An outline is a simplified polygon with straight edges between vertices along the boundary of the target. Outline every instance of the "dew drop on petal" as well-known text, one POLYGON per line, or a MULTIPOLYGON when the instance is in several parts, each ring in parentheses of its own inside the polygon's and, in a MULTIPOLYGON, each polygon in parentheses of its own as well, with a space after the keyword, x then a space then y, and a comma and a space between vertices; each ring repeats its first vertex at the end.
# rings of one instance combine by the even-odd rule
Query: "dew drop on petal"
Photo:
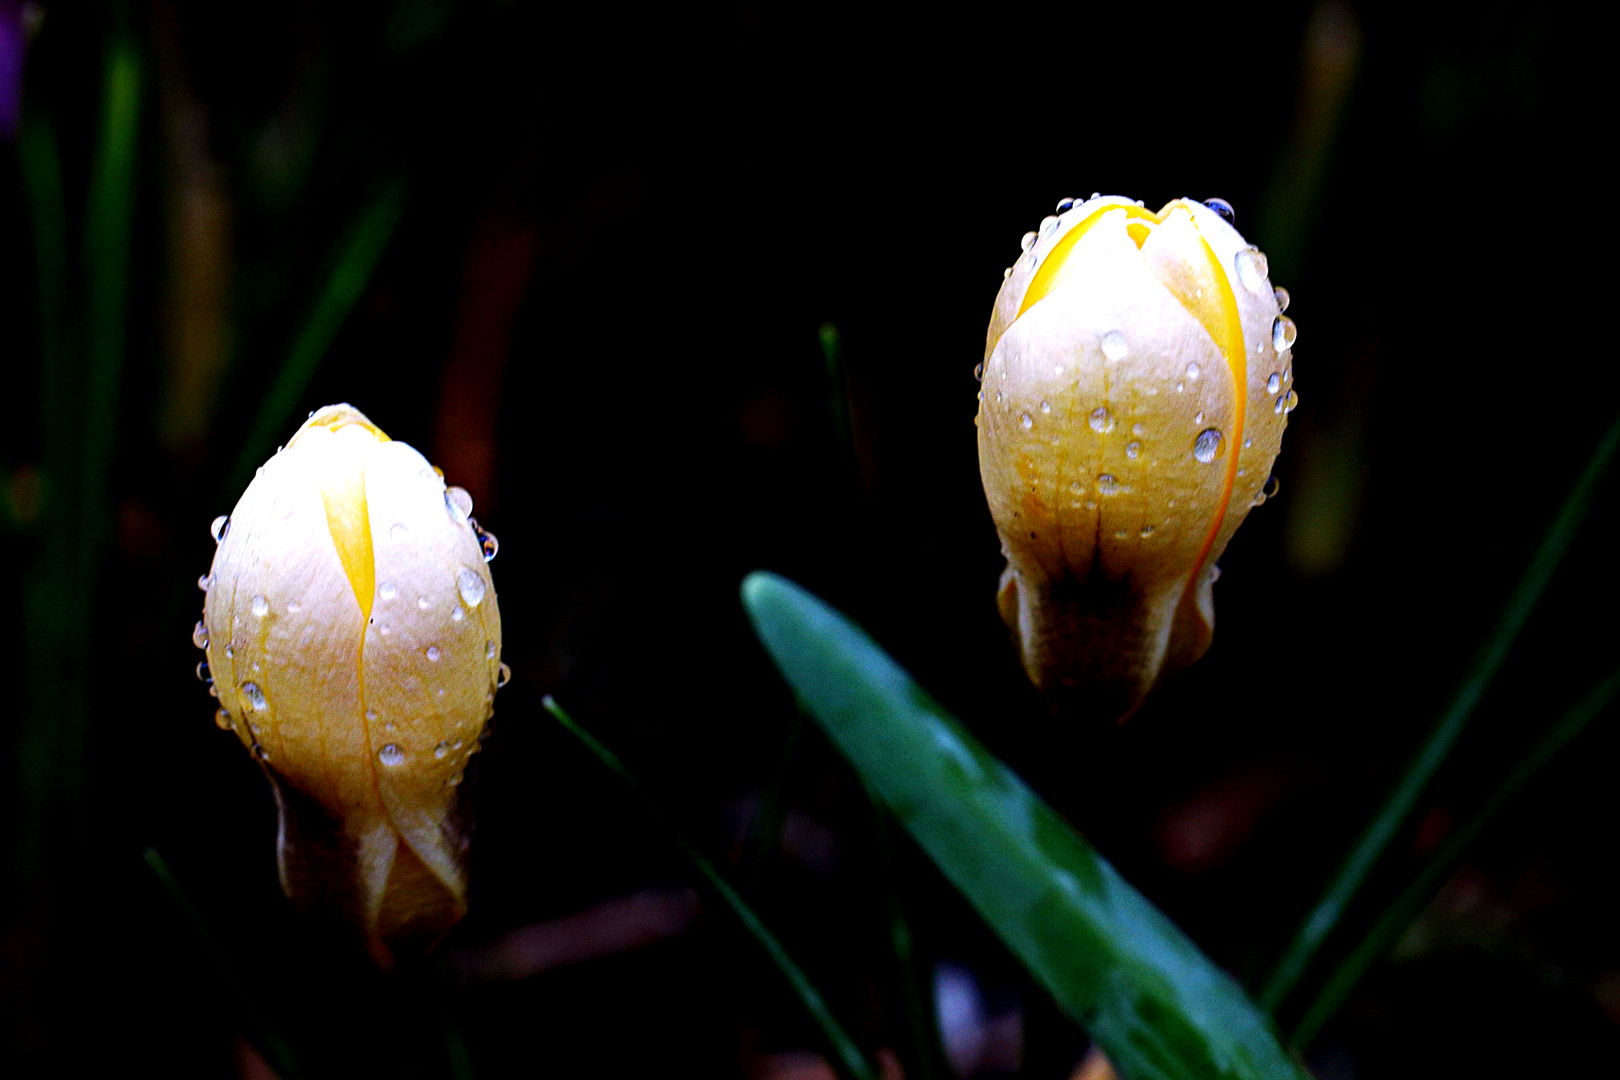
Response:
POLYGON ((431 608, 432 604, 431 600, 426 596, 419 596, 417 603, 419 609, 425 611, 431 608))
POLYGON ((486 640, 486 659, 492 659, 496 657, 497 651, 495 644, 492 640, 486 640))
POLYGON ((231 717, 227 709, 220 708, 216 710, 214 719, 217 727, 228 730, 232 725, 231 717))
POLYGON ((1101 348, 1106 358, 1111 361, 1118 361, 1124 359, 1129 353, 1128 344, 1123 334, 1116 330, 1112 330, 1104 334, 1101 340, 1101 348))
POLYGON ((392 600, 397 594, 397 588, 392 582, 384 582, 378 586, 378 596, 384 600, 392 600))
POLYGON ((206 648, 209 642, 209 637, 208 630, 204 622, 200 620, 195 625, 191 637, 192 643, 199 649, 206 648))
POLYGON ((210 526, 210 533, 216 544, 222 543, 228 532, 230 523, 228 515, 220 515, 213 520, 210 526))
POLYGON ((1003 273, 1003 281, 1009 279, 1013 271, 1013 267, 1005 267, 1003 273))
POLYGON ((973 375, 976 381, 982 381, 984 373, 984 364, 982 361, 973 368, 973 375))
POLYGON ((453 486, 446 489, 444 497, 447 511, 451 517, 458 524, 466 523, 472 512, 473 506, 473 501, 469 493, 463 488, 453 486))
POLYGON ((268 707, 265 695, 261 688, 254 682, 249 681, 242 684, 240 689, 250 708, 254 711, 263 711, 268 707))
POLYGON ((465 604, 469 607, 476 607, 482 600, 486 593, 486 585, 482 577, 473 570, 464 568, 458 574, 457 580, 458 590, 465 604))
POLYGON ((479 529, 479 541, 484 561, 488 563, 496 557, 499 549, 499 542, 495 534, 479 529))
POLYGON ((1139 533, 1140 537, 1145 538, 1149 537, 1155 530, 1155 526, 1149 524, 1141 527, 1139 533))
POLYGON ((499 667, 496 682, 497 688, 504 687, 510 681, 512 673, 510 666, 504 662, 499 667))
POLYGON ((1199 424, 1203 423, 1205 419, 1205 414, 1203 411, 1199 411, 1194 418, 1194 423, 1199 424))
POLYGON ((1022 251, 1028 252, 1035 243, 1038 237, 1036 232, 1031 231, 1024 234, 1020 240, 1020 247, 1022 251))
POLYGON ((1089 417, 1089 426, 1095 432, 1102 434, 1112 431, 1115 425, 1113 417, 1106 407, 1099 407, 1092 411, 1089 417))
POLYGON ((1293 411, 1298 406, 1299 398, 1297 392, 1293 390, 1289 390, 1287 394, 1280 397, 1279 400, 1284 406, 1283 411, 1285 414, 1293 411))
POLYGON ((1208 464, 1213 461, 1219 453, 1223 437, 1222 432, 1216 428, 1208 428, 1199 434, 1195 440, 1193 447, 1193 455, 1197 461, 1208 464))
POLYGON ((441 741, 435 747, 433 756, 437 759, 443 759, 451 751, 447 742, 441 741))
POLYGON ((404 752, 396 743, 388 743, 381 747, 378 753, 378 759, 383 765, 392 767, 402 764, 406 758, 404 752))
POLYGON ((1277 393, 1281 385, 1281 374, 1273 372, 1268 378, 1266 385, 1267 392, 1273 394, 1277 393))
POLYGON ((269 611, 269 606, 266 598, 262 595, 254 595, 250 602, 250 610, 255 617, 263 618, 269 611))
POLYGON ((207 660, 198 663, 195 668, 195 674, 197 679, 202 682, 211 684, 213 681, 207 660))
POLYGON ((208 573, 199 577, 197 581, 197 585, 199 589, 205 592, 212 586, 214 579, 212 574, 208 573))
POLYGON ((1294 322, 1286 316, 1280 314, 1274 321, 1272 329, 1272 341, 1275 348, 1280 352, 1293 346, 1297 337, 1297 328, 1294 322))
POLYGON ((1274 295, 1280 312, 1286 311, 1289 305, 1291 298, 1287 289, 1279 286, 1274 289, 1274 295))
POLYGON ((1228 201, 1220 198, 1212 198, 1204 201, 1206 205, 1229 224, 1235 223, 1235 210, 1228 201))
POLYGON ((1020 424, 1024 430, 1030 430, 1034 424, 1034 420, 1028 412, 1021 413, 1020 424))
POLYGON ((1056 212, 1061 215, 1073 208, 1077 200, 1071 197, 1067 197, 1059 201, 1056 207, 1056 212))
POLYGON ((461 622, 465 617, 465 611, 459 606, 454 608, 450 616, 452 622, 461 622))
POLYGON ((1122 486, 1112 474, 1100 474, 1096 480, 1096 491, 1101 495, 1108 496, 1117 495, 1126 489, 1122 486))
POLYGON ((439 647, 435 645, 430 645, 425 650, 425 656, 430 661, 437 661, 441 655, 441 651, 439 647))
POLYGON ((1235 270, 1242 285, 1250 292, 1263 295, 1269 292, 1267 277, 1269 269, 1266 256, 1257 249, 1250 248, 1239 251, 1234 258, 1235 270))
POLYGON ((1140 437, 1146 434, 1146 424, 1139 422, 1133 424, 1131 431, 1133 435, 1140 437))
POLYGON ((1047 401, 1043 400, 1040 403, 1040 411, 1044 414, 1049 414, 1051 411, 1051 406, 1047 401))
POLYGON ((1201 368, 1199 364, 1195 362, 1189 362, 1186 368, 1186 375, 1188 380, 1195 380, 1200 376, 1201 368))
POLYGON ((1141 446, 1139 442, 1133 441, 1127 444, 1125 448, 1126 457, 1131 460, 1135 460, 1140 456, 1141 446))

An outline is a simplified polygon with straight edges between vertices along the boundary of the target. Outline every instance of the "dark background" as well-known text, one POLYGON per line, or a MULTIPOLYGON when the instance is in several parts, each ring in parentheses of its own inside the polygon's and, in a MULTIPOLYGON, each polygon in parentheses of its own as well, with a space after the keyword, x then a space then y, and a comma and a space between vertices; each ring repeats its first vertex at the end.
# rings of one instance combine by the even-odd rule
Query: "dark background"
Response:
MULTIPOLYGON (((64 749, 56 786, 29 781, 25 737, 73 718, 17 691, 0 712, 0 822, 17 851, 0 898, 0 1062, 17 1076, 153 1068, 174 1076, 260 1075, 244 1039, 268 1018, 316 1075, 446 1075, 463 1044, 477 1076, 793 1075, 817 1037, 774 972, 722 911, 703 906, 662 828, 673 822, 740 884, 871 1050, 904 1040, 870 809, 853 775, 812 730, 784 757, 794 706, 744 623, 736 587, 756 567, 786 573, 852 614, 1228 969, 1253 985, 1440 709, 1616 407, 1607 196, 1604 31, 1553 7, 1505 3, 1260 5, 1121 10, 992 4, 973 12, 831 4, 653 8, 434 0, 341 3, 0 4, 30 25, 22 115, 52 125, 61 149, 70 241, 81 227, 109 33, 134 41, 141 74, 127 341, 102 522, 80 576, 92 591, 73 633, 84 741, 64 749), (494 568, 513 678, 479 763, 473 909, 434 965, 380 980, 342 940, 291 915, 275 881, 270 790, 235 738, 215 729, 188 638, 233 462, 352 220, 393 181, 409 194, 381 260, 275 442, 316 406, 345 399, 442 466, 502 543, 494 568), (1148 201, 1224 196, 1294 298, 1300 396, 1277 468, 1282 497, 1254 512, 1224 559, 1213 651, 1119 730, 1077 730, 1054 721, 1023 677, 992 602, 1001 560, 976 473, 973 372, 1001 269, 1056 200, 1097 190, 1148 201), (548 692, 627 760, 662 811, 648 816, 541 711, 548 692), (141 858, 160 850, 225 959, 222 967, 141 858), (758 810, 778 784, 787 805, 780 844, 758 843, 758 810), (828 377, 821 326, 837 327, 847 379, 828 377), (521 979, 488 976, 495 956, 517 956, 521 979)), ((1552 1072, 1620 1050, 1613 716, 1602 719, 1494 827, 1416 927, 1320 1038, 1310 1058, 1322 1079, 1552 1072)), ((1350 923, 1362 927, 1557 715, 1615 662, 1613 481, 1505 673, 1350 923)), ((18 689, 63 641, 35 637, 27 597, 59 535, 46 450, 33 238, 13 143, 0 148, 0 372, 3 379, 0 684, 18 689)), ((926 965, 968 971, 1029 1077, 1065 1077, 1086 1046, 918 852, 899 842, 896 867, 926 965)))

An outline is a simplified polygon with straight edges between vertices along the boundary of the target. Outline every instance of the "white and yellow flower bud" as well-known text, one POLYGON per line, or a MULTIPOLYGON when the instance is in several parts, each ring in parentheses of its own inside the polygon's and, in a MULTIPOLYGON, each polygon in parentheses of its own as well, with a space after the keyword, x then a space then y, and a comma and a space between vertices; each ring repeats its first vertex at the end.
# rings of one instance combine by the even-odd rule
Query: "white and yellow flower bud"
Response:
POLYGON ((987 337, 977 424, 981 477, 1008 563, 998 597, 1002 615, 1019 639, 1024 670, 1060 710, 1127 716, 1162 677, 1200 658, 1212 640, 1214 564, 1251 507, 1262 501, 1289 412, 1297 401, 1292 385, 1293 323, 1281 313, 1288 295, 1270 285, 1265 261, 1218 212, 1199 202, 1177 199, 1156 212, 1119 197, 1065 203, 1032 235, 997 297, 987 337))
POLYGON ((466 492, 450 487, 416 449, 390 439, 355 408, 338 404, 316 411, 250 484, 228 519, 215 525, 219 543, 206 585, 204 620, 196 629, 221 706, 216 718, 252 751, 274 784, 280 816, 278 858, 282 888, 300 909, 340 916, 360 928, 374 957, 385 966, 406 940, 433 941, 462 917, 466 906, 466 858, 470 826, 463 804, 462 777, 492 711, 493 694, 503 680, 500 616, 486 561, 495 540, 477 529, 466 492))

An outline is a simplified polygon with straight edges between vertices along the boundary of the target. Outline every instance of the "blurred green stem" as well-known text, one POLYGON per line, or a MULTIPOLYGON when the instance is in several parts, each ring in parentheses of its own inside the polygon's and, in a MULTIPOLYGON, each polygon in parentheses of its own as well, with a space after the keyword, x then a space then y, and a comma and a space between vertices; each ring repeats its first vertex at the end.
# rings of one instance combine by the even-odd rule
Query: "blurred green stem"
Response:
POLYGON ((1589 510, 1597 490, 1620 445, 1620 422, 1618 418, 1603 436, 1539 546, 1444 713, 1296 933, 1257 997, 1260 1004, 1275 1013, 1288 997, 1380 858, 1406 823, 1433 776, 1452 749, 1535 608, 1589 510))
MULTIPOLYGON (((787 981, 826 1039, 833 1053, 833 1063, 839 1074, 851 1080, 877 1080, 877 1075, 852 1039, 833 1015, 821 994, 775 936, 705 857, 683 836, 674 833, 672 838, 708 888, 742 925, 763 949, 787 981)), ((548 712, 602 764, 653 809, 635 778, 616 756, 576 723, 548 694, 542 701, 548 712)))
POLYGON ((941 1047, 929 984, 917 964, 910 921, 906 915, 901 895, 891 823, 880 799, 867 789, 874 820, 874 837, 883 875, 887 902, 889 935, 913 1051, 906 1074, 922 1080, 931 1080, 943 1074, 940 1067, 941 1047))
MULTIPOLYGON (((194 930, 221 974, 234 991, 237 1001, 248 1005, 254 1000, 245 981, 239 975, 157 850, 149 846, 143 853, 143 859, 194 930)), ((302 1075, 290 1045, 263 1017, 250 1007, 245 1018, 249 1028, 243 1034, 282 1080, 294 1080, 302 1075)))
POLYGON ((269 456, 278 434, 286 430, 322 360, 367 288, 402 215, 406 204, 407 186, 402 177, 395 177, 369 202, 351 222, 329 260, 323 285, 281 366, 259 404, 255 418, 227 480, 220 502, 233 505, 257 467, 269 456))
POLYGON ((1414 881, 1393 902, 1359 944, 1334 970, 1291 1034, 1290 1045, 1305 1049, 1327 1020, 1331 1018, 1373 964, 1388 954, 1402 933, 1413 923, 1456 867, 1467 850, 1508 801, 1620 695, 1620 670, 1615 671, 1570 709, 1519 763, 1479 810, 1437 850, 1414 881))

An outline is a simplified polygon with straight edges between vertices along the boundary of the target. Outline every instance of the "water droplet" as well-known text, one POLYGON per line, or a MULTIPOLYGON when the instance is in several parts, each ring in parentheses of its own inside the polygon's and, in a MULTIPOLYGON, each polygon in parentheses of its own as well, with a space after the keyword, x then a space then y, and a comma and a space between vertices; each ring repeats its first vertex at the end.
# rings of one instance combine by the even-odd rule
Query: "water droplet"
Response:
POLYGON ((381 747, 378 753, 378 759, 383 765, 392 767, 402 764, 405 759, 405 752, 395 743, 388 743, 381 747))
POLYGON ((457 583, 459 592, 464 602, 469 607, 476 607, 486 595, 486 585, 482 577, 473 570, 465 568, 458 572, 457 583))
POLYGON ((377 625, 378 633, 383 636, 388 636, 391 632, 391 628, 387 623, 382 623, 377 625))
POLYGON ((473 508, 473 502, 469 493, 462 488, 453 486, 446 489, 444 497, 447 511, 457 524, 464 524, 470 516, 473 508))
POLYGON ((496 657, 497 651, 495 644, 492 640, 486 640, 486 659, 492 659, 496 657))
POLYGON ((1122 486, 1112 474, 1100 474, 1096 480, 1096 490, 1100 495, 1109 496, 1118 494, 1126 489, 1122 486))
POLYGON ((496 684, 497 688, 504 687, 510 681, 512 674, 510 666, 504 662, 499 665, 496 684))
POLYGON ((1139 457, 1141 450, 1141 446, 1139 442, 1132 441, 1126 445, 1125 452, 1128 459, 1135 460, 1139 457))
POLYGON ((1121 332, 1114 330, 1104 334, 1101 340, 1101 349, 1107 360, 1116 361, 1124 359, 1129 353, 1128 343, 1121 332))
POLYGON ((374 709, 367 709, 364 714, 367 721, 375 721, 378 715, 374 709))
POLYGON ((287 605, 287 612, 291 614, 297 614, 301 609, 301 604, 296 601, 290 601, 287 605))
POLYGON ((1089 417, 1089 425, 1093 431, 1102 434, 1112 431, 1115 425, 1114 419, 1106 407, 1099 407, 1092 411, 1089 417))
POLYGON ((265 695, 261 688, 255 683, 250 681, 242 684, 240 689, 243 696, 253 711, 263 711, 268 707, 265 695))
POLYGON ((1039 231, 1043 234, 1050 232, 1058 223, 1059 219, 1055 216, 1050 215, 1042 219, 1040 224, 1039 231))
POLYGON ((225 648, 224 655, 228 658, 234 658, 234 647, 228 644, 225 648))
POLYGON ((1253 438, 1246 438, 1243 444, 1244 448, 1248 448, 1252 447, 1253 443, 1253 438))
POLYGON ((450 751, 448 743, 441 741, 435 747, 433 756, 437 759, 442 759, 447 756, 450 751))
POLYGON ((1065 365, 1059 364, 1054 366, 1054 374, 1061 377, 1065 371, 1065 365))
POLYGON ((252 753, 254 757, 261 761, 266 762, 270 761, 270 753, 261 745, 255 741, 252 746, 252 753))
POLYGON ((200 620, 195 624, 191 638, 194 646, 200 649, 206 648, 209 642, 208 630, 204 622, 200 620))
POLYGON ((1281 374, 1273 372, 1268 378, 1266 385, 1267 392, 1273 394, 1277 393, 1281 385, 1281 374))
POLYGON ((1239 251, 1234 258, 1234 264, 1239 280, 1248 291, 1258 294, 1265 294, 1267 290, 1268 263, 1265 255, 1256 249, 1250 248, 1239 251))
POLYGON ((1183 392, 1185 388, 1185 383, 1179 380, 1176 384, 1175 388, 1177 392, 1183 392))
POLYGON ((198 663, 195 668, 195 674, 197 679, 202 682, 211 684, 213 681, 207 660, 198 663))
POLYGON ((1020 247, 1022 251, 1028 252, 1035 243, 1038 238, 1036 233, 1032 231, 1024 234, 1020 240, 1020 247))
POLYGON ((1220 198, 1211 198, 1204 201, 1206 205, 1229 224, 1235 223, 1235 210, 1229 202, 1220 198))
POLYGON ((395 542, 399 542, 405 539, 409 532, 408 527, 403 523, 395 523, 390 527, 389 534, 391 540, 395 542))
POLYGON ((1013 267, 1004 268, 1003 275, 1004 281, 1010 278, 1013 271, 1013 267))
POLYGON ((1138 422, 1133 424, 1131 431, 1133 435, 1140 437, 1146 434, 1147 429, 1145 424, 1141 422, 1138 422))
POLYGON ((1199 378, 1201 371, 1200 365, 1195 362, 1189 362, 1186 368, 1186 375, 1189 380, 1195 380, 1199 378))
POLYGON ((1280 491, 1280 481, 1275 475, 1268 477, 1263 489, 1263 494, 1269 498, 1275 498, 1280 491))
POLYGON ((1113 535, 1116 540, 1125 540, 1128 536, 1128 532, 1122 529, 1120 530, 1116 530, 1113 535))
POLYGON ((207 687, 207 691, 210 696, 216 698, 220 697, 218 687, 211 680, 207 687))
POLYGON ((1297 328, 1294 322, 1286 316, 1280 314, 1274 321, 1272 329, 1272 341, 1275 348, 1280 352, 1292 347, 1297 337, 1297 328))
POLYGON ((1003 393, 999 390, 997 390, 995 396, 995 401, 998 403, 1002 402, 1003 398, 1003 393))
POLYGON ((199 589, 206 592, 212 585, 214 581, 213 575, 210 572, 199 577, 197 581, 197 585, 199 589))
POLYGON ((452 610, 450 617, 452 622, 461 622, 465 617, 465 611, 459 606, 452 610))
POLYGON ((424 652, 429 661, 437 661, 441 655, 441 651, 439 647, 435 645, 429 645, 424 652))
POLYGON ((447 786, 456 786, 460 784, 462 780, 462 773, 457 773, 448 778, 445 782, 447 786))
POLYGON ((1047 401, 1043 400, 1040 403, 1040 411, 1044 414, 1049 414, 1051 411, 1051 406, 1047 401))
POLYGON ((250 609, 253 615, 262 619, 269 612, 269 606, 267 600, 263 595, 254 595, 250 602, 250 609))
POLYGON ((1028 412, 1021 413, 1020 421, 1021 425, 1024 430, 1029 430, 1033 427, 1034 421, 1028 412))
POLYGON ((432 604, 430 600, 427 596, 419 596, 417 603, 418 609, 425 611, 431 608, 432 604))
POLYGON ((228 709, 220 708, 216 710, 214 718, 217 727, 228 730, 232 727, 232 721, 228 709))
POLYGON ((1209 463, 1213 461, 1219 452, 1223 437, 1222 432, 1215 428, 1208 428, 1199 434, 1195 440, 1193 447, 1193 454, 1196 460, 1202 463, 1209 463))
POLYGON ((495 534, 479 529, 478 534, 481 549, 484 561, 488 563, 496 557, 499 547, 499 542, 495 534))
POLYGON ((210 526, 210 533, 216 544, 222 543, 229 531, 229 515, 220 515, 213 520, 210 526))
POLYGON ((1155 526, 1150 524, 1141 527, 1139 534, 1141 538, 1146 538, 1152 534, 1155 530, 1155 526))
POLYGON ((1282 410, 1285 414, 1293 411, 1298 406, 1299 398, 1297 392, 1293 390, 1289 390, 1287 394, 1279 397, 1279 403, 1283 406, 1282 410))
POLYGON ((1097 504, 1095 500, 1087 500, 1085 503, 1085 509, 1090 510, 1094 510, 1097 508, 1097 504))
POLYGON ((392 600, 397 594, 397 590, 394 584, 390 582, 386 582, 378 585, 378 596, 384 600, 392 600))
POLYGON ((984 363, 980 362, 973 368, 973 375, 976 381, 982 381, 984 373, 984 363))
POLYGON ((1285 312, 1287 309, 1291 300, 1288 290, 1279 286, 1274 289, 1274 295, 1280 312, 1285 312))
POLYGON ((1204 422, 1205 418, 1205 414, 1202 410, 1195 415, 1194 420, 1195 424, 1200 424, 1204 422))

